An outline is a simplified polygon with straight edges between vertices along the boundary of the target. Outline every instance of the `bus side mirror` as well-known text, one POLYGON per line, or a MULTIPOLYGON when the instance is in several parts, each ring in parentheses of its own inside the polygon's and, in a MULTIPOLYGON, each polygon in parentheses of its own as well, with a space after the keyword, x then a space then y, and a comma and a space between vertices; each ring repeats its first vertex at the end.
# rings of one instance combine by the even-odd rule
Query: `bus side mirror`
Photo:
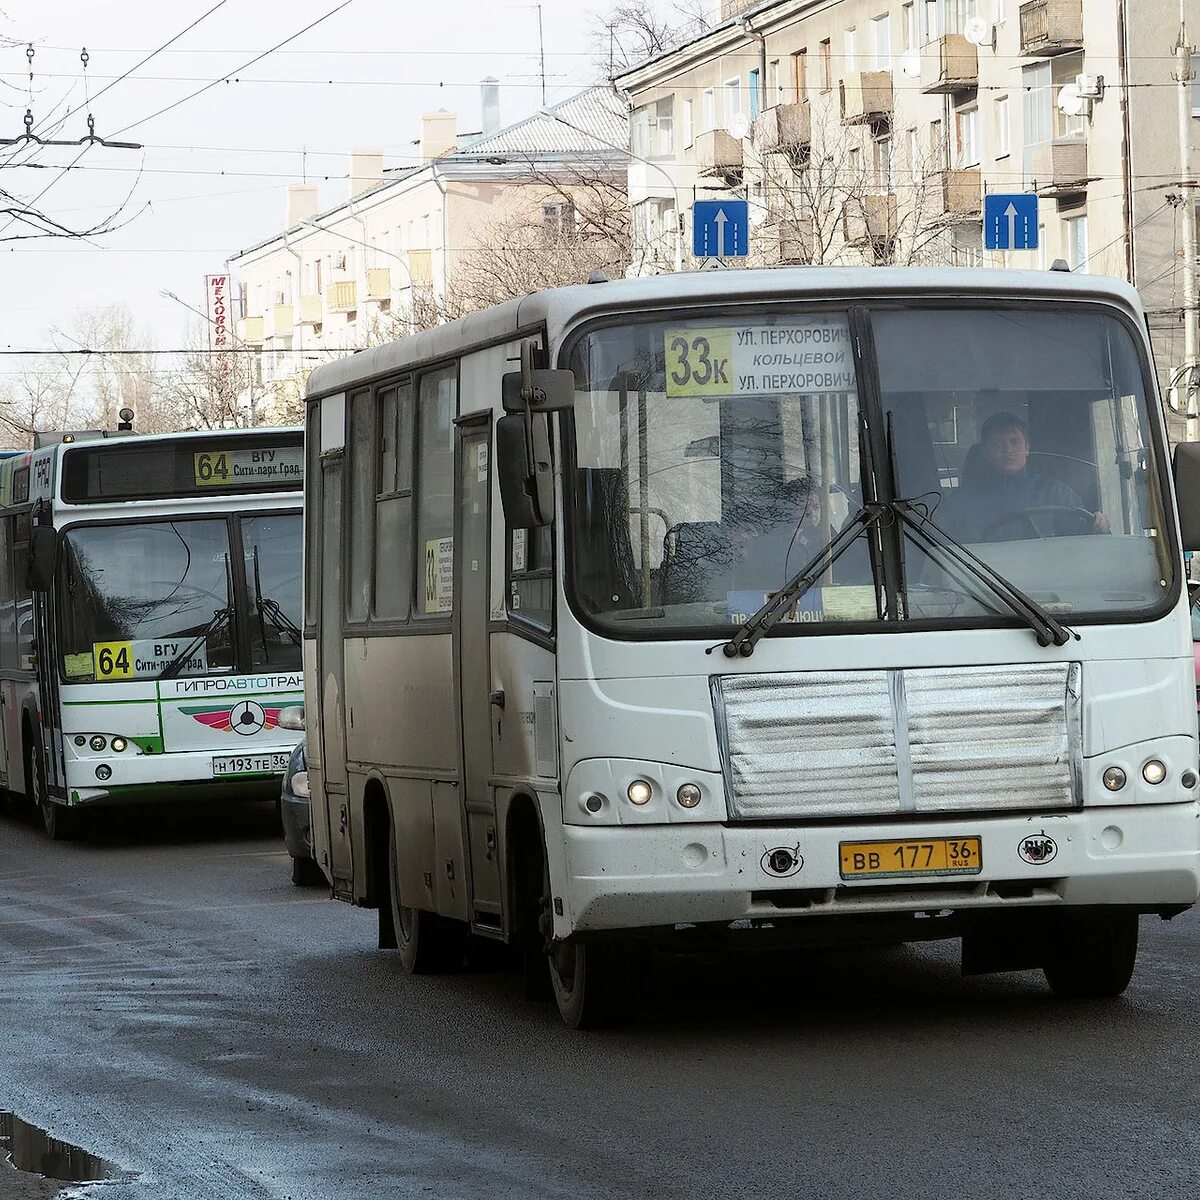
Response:
POLYGON ((57 566, 58 544, 58 531, 49 525, 37 525, 32 528, 28 555, 27 572, 27 583, 31 591, 40 592, 47 592, 52 586, 57 566))
POLYGON ((1200 443, 1178 443, 1174 452, 1174 473, 1183 549, 1187 551, 1200 551, 1200 443))
POLYGON ((553 480, 551 470, 549 435, 546 415, 536 413, 530 416, 512 415, 500 417, 496 424, 496 455, 501 497, 506 522, 510 529, 528 529, 551 524, 553 517, 553 480))
POLYGON ((502 377, 502 398, 503 408, 506 413, 524 413, 526 409, 526 395, 528 392, 528 408, 530 412, 543 413, 573 408, 575 401, 575 375, 570 370, 528 369, 520 371, 505 373, 502 377))

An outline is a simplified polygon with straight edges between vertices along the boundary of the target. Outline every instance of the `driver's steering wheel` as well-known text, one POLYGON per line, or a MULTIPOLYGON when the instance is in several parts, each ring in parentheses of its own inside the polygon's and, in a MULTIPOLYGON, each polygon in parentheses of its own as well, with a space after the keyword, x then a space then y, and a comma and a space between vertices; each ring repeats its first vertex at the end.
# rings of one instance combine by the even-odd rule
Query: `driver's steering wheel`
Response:
POLYGON ((1083 507, 1059 505, 1041 505, 1024 509, 1007 512, 991 522, 982 532, 981 540, 989 540, 989 536, 997 530, 1016 521, 1021 522, 1030 537, 1043 538, 1053 535, 1043 531, 1034 516, 1067 516, 1081 525, 1079 533, 1089 533, 1094 530, 1096 518, 1094 514, 1083 507))

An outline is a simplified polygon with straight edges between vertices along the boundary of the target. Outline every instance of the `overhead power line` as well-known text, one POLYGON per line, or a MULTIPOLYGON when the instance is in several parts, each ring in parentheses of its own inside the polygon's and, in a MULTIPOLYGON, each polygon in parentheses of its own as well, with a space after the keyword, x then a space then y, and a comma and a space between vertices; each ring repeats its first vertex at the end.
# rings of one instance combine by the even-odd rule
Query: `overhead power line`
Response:
POLYGON ((235 75, 239 75, 267 57, 323 23, 348 7, 355 0, 342 0, 342 2, 312 22, 266 50, 259 53, 239 67, 207 83, 202 87, 150 114, 122 128, 113 136, 118 136, 174 110, 206 93, 235 75))

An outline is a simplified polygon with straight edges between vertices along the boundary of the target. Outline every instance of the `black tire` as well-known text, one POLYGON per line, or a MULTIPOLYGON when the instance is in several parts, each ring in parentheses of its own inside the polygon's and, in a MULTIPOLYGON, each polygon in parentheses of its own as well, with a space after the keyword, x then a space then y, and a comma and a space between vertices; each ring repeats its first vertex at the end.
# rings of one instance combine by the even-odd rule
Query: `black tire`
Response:
POLYGON ((293 858, 291 860, 291 878, 294 885, 304 887, 327 886, 327 880, 317 863, 311 858, 293 858))
POLYGON ((49 796, 46 782, 44 759, 39 749, 35 748, 30 751, 28 765, 28 775, 30 787, 30 800, 37 808, 45 834, 51 841, 67 841, 78 837, 80 829, 80 813, 54 801, 49 796))
POLYGON ((408 974, 417 975, 447 974, 457 972, 462 966, 468 938, 468 928, 464 923, 445 918, 433 913, 403 905, 400 901, 400 883, 395 840, 389 829, 389 900, 396 945, 402 965, 408 974))
POLYGON ((1051 945, 1044 971, 1048 983, 1056 996, 1069 999, 1112 998, 1123 994, 1131 979, 1138 951, 1138 916, 1136 912, 1115 911, 1067 916, 1051 945))

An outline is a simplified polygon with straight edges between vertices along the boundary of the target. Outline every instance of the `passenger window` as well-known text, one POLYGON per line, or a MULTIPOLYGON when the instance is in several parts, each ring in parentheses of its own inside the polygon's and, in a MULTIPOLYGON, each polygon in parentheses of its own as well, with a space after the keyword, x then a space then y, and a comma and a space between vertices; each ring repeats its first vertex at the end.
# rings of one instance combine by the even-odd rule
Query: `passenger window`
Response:
POLYGON ((34 612, 33 599, 27 582, 26 573, 32 521, 28 513, 16 515, 12 553, 15 599, 15 616, 18 665, 23 669, 30 669, 34 646, 34 612))
POLYGON ((553 537, 551 525, 533 529, 511 531, 509 541, 509 609, 513 616, 548 630, 553 624, 553 537))
POLYGON ((16 614, 13 577, 11 559, 11 539, 14 517, 0 519, 0 668, 13 669, 20 666, 16 656, 16 614))
POLYGON ((449 616, 453 606, 453 474, 454 422, 457 406, 457 367, 451 367, 423 376, 420 381, 418 415, 418 500, 417 507, 418 613, 427 616, 449 616))
POLYGON ((412 384, 406 382, 381 393, 378 406, 379 426, 376 442, 378 449, 378 476, 375 500, 375 578, 374 617, 382 621, 407 621, 410 611, 412 516, 412 437, 413 417, 412 384))
POLYGON ((305 621, 310 627, 316 624, 320 614, 320 539, 318 535, 321 523, 322 504, 320 454, 320 409, 318 403, 309 404, 308 421, 306 434, 305 501, 304 535, 305 541, 305 580, 304 595, 305 621))
POLYGON ((348 568, 346 574, 346 617, 349 622, 357 623, 367 621, 372 591, 372 556, 373 528, 372 511, 375 501, 376 430, 371 392, 364 391, 352 396, 348 412, 350 424, 347 439, 350 460, 347 478, 349 493, 349 519, 346 539, 348 550, 348 568))

